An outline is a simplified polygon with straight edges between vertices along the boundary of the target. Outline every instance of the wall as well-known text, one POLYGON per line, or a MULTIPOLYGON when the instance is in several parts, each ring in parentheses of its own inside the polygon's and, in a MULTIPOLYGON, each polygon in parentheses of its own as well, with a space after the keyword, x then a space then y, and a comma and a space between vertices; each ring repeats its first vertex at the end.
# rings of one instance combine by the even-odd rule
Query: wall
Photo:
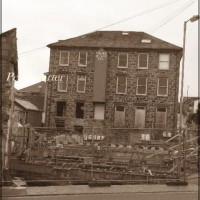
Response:
POLYGON ((17 48, 16 33, 16 29, 12 29, 12 30, 6 32, 2 34, 1 33, 2 51, 1 61, 2 65, 1 73, 2 83, 1 92, 2 96, 1 100, 2 110, 2 134, 0 140, 1 138, 2 144, 2 154, 3 168, 8 166, 8 159, 5 164, 4 162, 4 158, 5 154, 5 151, 7 156, 8 149, 5 148, 9 146, 7 146, 6 143, 8 144, 9 137, 11 136, 12 128, 11 124, 12 122, 12 118, 11 120, 12 114, 12 106, 14 91, 13 92, 14 86, 14 80, 10 79, 11 80, 7 81, 8 74, 10 73, 14 73, 14 71, 16 75, 17 65, 17 48))
MULTIPOLYGON (((176 114, 177 110, 178 92, 179 63, 181 58, 181 54, 174 51, 161 51, 149 50, 149 65, 148 69, 137 69, 138 57, 139 51, 128 49, 129 50, 117 49, 105 49, 108 53, 107 66, 108 64, 107 75, 105 120, 101 121, 99 120, 94 120, 94 104, 92 100, 93 94, 94 71, 95 59, 95 53, 100 49, 89 48, 85 49, 88 53, 88 63, 87 67, 79 67, 78 64, 78 52, 84 49, 72 48, 65 49, 70 51, 70 64, 66 67, 59 67, 59 49, 51 49, 49 73, 54 74, 68 74, 68 92, 57 92, 57 82, 48 82, 47 89, 46 126, 55 127, 55 117, 56 101, 61 100, 66 101, 67 108, 66 109, 66 115, 63 119, 65 123, 66 128, 73 129, 74 125, 81 125, 85 127, 102 127, 106 129, 113 128, 114 126, 114 113, 115 105, 124 104, 126 108, 125 121, 125 125, 120 128, 134 128, 135 108, 137 106, 146 106, 146 117, 145 128, 152 128, 152 122, 154 126, 155 121, 156 107, 163 106, 167 108, 167 129, 171 129, 176 128, 176 124, 177 118, 176 114), (168 96, 166 97, 157 97, 157 77, 169 77, 168 96), (119 74, 124 74, 128 80, 127 95, 120 94, 116 94, 116 76, 119 74), (136 96, 136 78, 140 76, 148 78, 148 88, 146 96, 136 96), (162 71, 158 70, 158 57, 160 52, 169 53, 170 55, 170 70, 162 71), (78 74, 86 74, 87 78, 86 83, 86 93, 76 93, 76 78, 78 74), (117 68, 118 56, 118 52, 125 52, 129 53, 129 65, 127 69, 121 69, 117 68), (85 110, 84 119, 75 119, 75 109, 76 101, 84 101, 85 104, 84 109, 85 110)), ((115 131, 112 131, 114 135, 116 131, 119 133, 119 129, 115 131)), ((135 138, 140 138, 140 134, 135 138)), ((141 52, 145 52, 144 48, 141 52)), ((120 133, 124 135, 126 133, 120 133)))

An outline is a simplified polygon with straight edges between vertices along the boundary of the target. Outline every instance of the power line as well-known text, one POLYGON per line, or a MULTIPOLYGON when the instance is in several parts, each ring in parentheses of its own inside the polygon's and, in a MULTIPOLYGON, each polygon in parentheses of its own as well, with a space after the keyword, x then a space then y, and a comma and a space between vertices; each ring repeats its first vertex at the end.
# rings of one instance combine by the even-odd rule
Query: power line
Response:
MULTIPOLYGON (((111 24, 105 26, 97 29, 93 31, 89 32, 83 35, 85 35, 91 33, 107 28, 115 25, 129 20, 143 15, 154 11, 167 6, 175 3, 178 1, 181 1, 179 0, 173 0, 175 1, 170 1, 166 2, 163 4, 159 4, 159 5, 154 7, 141 12, 134 15, 121 20, 111 24)), ((41 47, 27 51, 19 53, 18 55, 26 54, 39 50, 43 48, 46 48, 46 46, 43 46, 41 47)))
POLYGON ((98 31, 104 29, 117 24, 124 22, 129 20, 143 15, 159 9, 174 3, 180 0, 176 0, 174 1, 170 1, 165 3, 158 6, 156 6, 145 11, 143 11, 139 13, 124 19, 111 24, 100 28, 95 31, 98 31))
POLYGON ((189 7, 193 4, 194 4, 196 0, 192 0, 192 1, 187 2, 187 4, 182 7, 174 12, 164 19, 158 24, 151 29, 151 31, 147 31, 151 33, 156 31, 160 29, 161 27, 165 25, 173 19, 180 14, 189 7))

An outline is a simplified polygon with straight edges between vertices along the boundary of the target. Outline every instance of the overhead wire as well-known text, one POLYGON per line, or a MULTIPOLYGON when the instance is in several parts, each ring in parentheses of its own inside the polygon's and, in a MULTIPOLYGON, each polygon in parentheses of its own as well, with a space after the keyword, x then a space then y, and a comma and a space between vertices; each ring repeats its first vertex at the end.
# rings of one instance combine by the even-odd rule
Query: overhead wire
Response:
POLYGON ((193 4, 194 4, 196 0, 191 0, 184 5, 184 6, 179 9, 178 9, 174 12, 168 16, 152 28, 150 29, 152 30, 148 31, 146 32, 152 33, 158 30, 169 22, 184 11, 188 8, 193 4))
MULTIPOLYGON (((93 31, 89 32, 83 35, 85 35, 91 33, 107 28, 115 25, 129 20, 135 18, 149 13, 159 9, 175 3, 181 0, 175 0, 173 1, 168 1, 162 4, 160 4, 144 11, 138 13, 134 15, 118 21, 114 23, 104 26, 93 31)), ((19 55, 28 54, 41 49, 46 48, 46 46, 44 46, 34 49, 22 52, 17 55, 19 55)))

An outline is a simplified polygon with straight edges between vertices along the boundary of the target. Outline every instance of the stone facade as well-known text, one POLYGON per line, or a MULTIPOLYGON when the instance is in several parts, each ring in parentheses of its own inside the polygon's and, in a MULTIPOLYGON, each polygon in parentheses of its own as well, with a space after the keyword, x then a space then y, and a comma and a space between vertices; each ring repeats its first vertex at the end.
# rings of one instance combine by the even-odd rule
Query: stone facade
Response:
POLYGON ((14 81, 18 79, 18 72, 17 51, 17 44, 16 33, 16 29, 13 29, 8 31, 1 34, 1 42, 2 46, 1 55, 1 60, 2 66, 1 71, 2 85, 1 89, 2 99, 1 97, 2 103, 2 132, 1 136, 2 146, 2 164, 3 168, 7 168, 8 166, 8 161, 7 156, 9 148, 8 147, 8 142, 12 133, 12 115, 13 111, 14 89, 14 81), (10 72, 10 78, 8 78, 9 74, 10 72))
MULTIPOLYGON (((50 57, 50 63, 48 75, 63 75, 68 76, 67 92, 62 92, 58 91, 58 81, 47 81, 46 112, 46 118, 45 125, 48 127, 56 127, 56 120, 62 121, 65 128, 73 131, 76 126, 83 126, 83 133, 91 133, 92 127, 98 129, 105 134, 110 134, 125 140, 130 140, 130 138, 138 139, 141 137, 135 133, 141 133, 135 123, 136 111, 136 107, 145 107, 145 122, 143 128, 149 132, 149 128, 156 128, 156 108, 166 108, 166 123, 164 128, 167 130, 172 130, 176 128, 177 118, 177 110, 179 79, 179 67, 182 54, 182 49, 172 44, 169 48, 165 48, 165 42, 154 38, 148 35, 153 42, 158 42, 158 47, 151 46, 147 48, 143 46, 135 48, 135 46, 129 47, 119 47, 104 45, 103 38, 101 46, 91 46, 89 42, 83 44, 81 41, 78 46, 79 37, 71 40, 66 40, 65 44, 56 43, 48 46, 51 48, 50 57), (105 104, 104 120, 100 120, 94 119, 95 111, 95 103, 100 103, 93 101, 94 94, 95 70, 96 54, 102 50, 107 53, 107 62, 105 98, 104 102, 99 102, 105 104), (168 78, 168 92, 167 96, 157 96, 158 78, 168 78), (124 124, 118 125, 114 125, 115 117, 115 110, 117 105, 125 107, 125 115, 124 124), (116 94, 117 80, 117 76, 125 76, 127 80, 126 94, 116 94), (146 95, 137 95, 137 77, 147 78, 146 95), (169 54, 169 70, 162 70, 158 69, 159 63, 159 54, 169 54), (147 69, 138 69, 138 55, 141 53, 148 53, 148 65, 147 69), (80 74, 86 76, 86 88, 84 93, 77 93, 77 78, 80 74), (125 68, 118 68, 118 59, 119 53, 128 53, 128 66, 125 68), (70 52, 68 66, 60 66, 59 61, 60 52, 64 50, 70 52), (64 117, 56 116, 57 102, 62 101, 66 103, 64 117), (80 119, 76 117, 76 102, 84 102, 84 108, 83 106, 84 117, 80 119), (87 66, 78 66, 79 51, 87 53, 87 66), (132 137, 130 133, 136 134, 132 137), (69 45, 66 43, 71 42, 69 45)), ((115 32, 110 32, 110 40, 116 39, 115 32)), ((118 37, 116 42, 121 43, 120 38, 118 37)), ((95 33, 93 33, 93 40, 95 40, 95 33)))

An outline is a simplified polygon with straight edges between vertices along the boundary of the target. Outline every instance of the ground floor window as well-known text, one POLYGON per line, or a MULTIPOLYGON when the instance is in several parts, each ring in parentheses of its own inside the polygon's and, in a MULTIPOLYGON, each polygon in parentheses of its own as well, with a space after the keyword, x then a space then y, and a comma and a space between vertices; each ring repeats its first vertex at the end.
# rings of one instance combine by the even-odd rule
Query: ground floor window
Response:
POLYGON ((144 128, 145 126, 145 118, 146 112, 145 107, 139 106, 137 108, 136 106, 135 113, 135 127, 138 128, 144 128))
POLYGON ((114 124, 115 126, 124 125, 125 125, 125 106, 121 105, 117 105, 116 107, 115 105, 115 109, 114 124))
POLYGON ((94 106, 94 119, 100 120, 104 120, 105 108, 105 104, 103 103, 95 103, 94 106))
POLYGON ((167 115, 167 108, 157 108, 156 111, 156 128, 164 128, 166 127, 167 115))

